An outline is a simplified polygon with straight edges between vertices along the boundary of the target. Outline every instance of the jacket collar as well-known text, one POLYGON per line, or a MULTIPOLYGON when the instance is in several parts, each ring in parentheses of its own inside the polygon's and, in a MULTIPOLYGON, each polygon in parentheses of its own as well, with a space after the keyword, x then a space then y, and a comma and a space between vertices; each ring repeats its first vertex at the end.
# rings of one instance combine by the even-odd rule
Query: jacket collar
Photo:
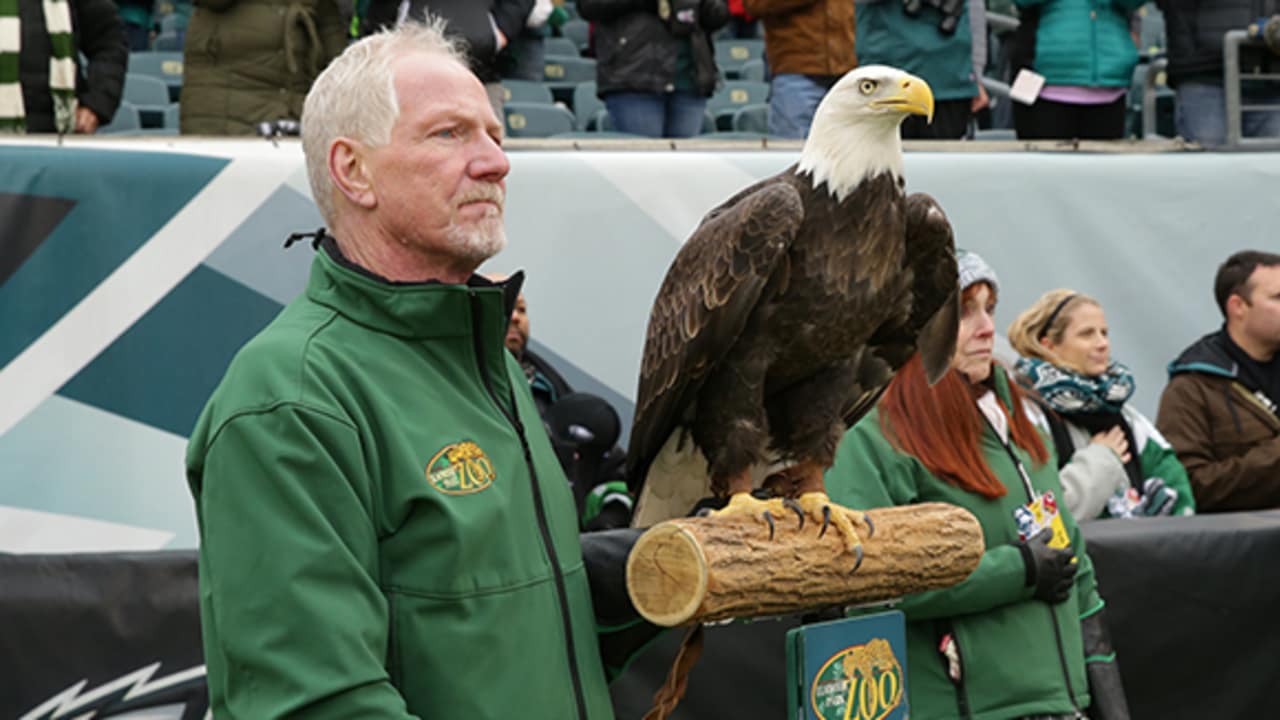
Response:
POLYGON ((1186 372, 1199 372, 1222 377, 1231 378, 1237 377, 1238 370, 1235 361, 1231 358, 1226 343, 1230 341, 1224 327, 1199 339, 1185 350, 1168 366, 1167 371, 1170 376, 1186 372))
POLYGON ((393 282, 357 265, 342 255, 331 236, 325 236, 321 241, 313 263, 306 294, 310 300, 333 310, 354 322, 391 335, 415 339, 453 337, 470 335, 477 324, 472 311, 473 298, 477 299, 480 312, 486 316, 495 315, 501 322, 485 323, 486 326, 499 326, 504 333, 524 278, 523 272, 517 272, 501 283, 495 283, 479 275, 473 275, 465 285, 447 284, 433 280, 418 282, 393 282))

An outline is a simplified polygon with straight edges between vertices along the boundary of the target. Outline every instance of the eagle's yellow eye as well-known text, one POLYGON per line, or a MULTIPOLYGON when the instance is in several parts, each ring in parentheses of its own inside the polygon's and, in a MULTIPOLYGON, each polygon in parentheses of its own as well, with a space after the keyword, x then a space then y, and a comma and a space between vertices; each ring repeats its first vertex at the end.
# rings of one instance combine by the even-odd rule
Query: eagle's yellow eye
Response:
POLYGON ((877 87, 876 81, 869 79, 865 79, 860 82, 859 88, 862 94, 869 95, 875 91, 877 87))

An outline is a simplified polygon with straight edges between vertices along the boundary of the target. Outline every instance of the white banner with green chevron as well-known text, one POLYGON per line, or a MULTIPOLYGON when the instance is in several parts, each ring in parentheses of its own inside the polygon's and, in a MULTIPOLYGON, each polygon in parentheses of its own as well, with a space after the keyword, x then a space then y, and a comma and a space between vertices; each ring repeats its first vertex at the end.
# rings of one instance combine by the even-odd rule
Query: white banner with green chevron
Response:
MULTIPOLYGON (((320 219, 311 201, 300 147, 296 142, 68 139, 64 144, 31 138, 0 141, 0 552, 191 548, 197 540, 183 469, 184 442, 201 407, 236 350, 300 291, 313 253, 306 243, 282 249, 289 232, 318 228, 320 219)), ((1101 299, 1111 325, 1114 354, 1136 372, 1138 408, 1153 415, 1168 361, 1191 340, 1221 324, 1210 290, 1215 266, 1235 248, 1275 249, 1273 188, 1280 182, 1280 154, 1134 153, 908 152, 908 188, 937 196, 956 228, 959 244, 984 254, 1001 275, 1000 329, 1047 288, 1072 287, 1101 299)), ((740 188, 795 161, 794 151, 755 152, 514 150, 508 185, 508 249, 484 268, 499 273, 524 267, 535 349, 549 357, 575 386, 610 399, 628 424, 650 302, 675 251, 705 212, 740 188)))

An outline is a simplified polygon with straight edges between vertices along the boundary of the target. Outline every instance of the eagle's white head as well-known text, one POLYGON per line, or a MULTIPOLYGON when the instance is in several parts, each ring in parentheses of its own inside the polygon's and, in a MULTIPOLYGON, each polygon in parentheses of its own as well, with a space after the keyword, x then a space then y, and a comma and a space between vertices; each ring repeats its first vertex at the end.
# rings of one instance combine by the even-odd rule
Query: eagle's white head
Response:
POLYGON ((934 101, 931 89, 922 79, 891 67, 873 65, 856 68, 844 75, 827 93, 817 108, 799 161, 799 170, 812 176, 815 187, 825 181, 836 200, 842 200, 865 178, 889 171, 900 177, 904 171, 899 126, 908 114, 923 115, 932 120, 934 101))

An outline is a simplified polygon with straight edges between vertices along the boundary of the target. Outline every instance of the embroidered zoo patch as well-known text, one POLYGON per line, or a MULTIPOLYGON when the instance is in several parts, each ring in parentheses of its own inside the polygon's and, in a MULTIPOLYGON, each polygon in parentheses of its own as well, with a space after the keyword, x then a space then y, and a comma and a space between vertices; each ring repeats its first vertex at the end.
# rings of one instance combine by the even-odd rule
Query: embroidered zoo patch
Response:
POLYGON ((464 495, 479 492, 490 487, 497 477, 492 463, 483 450, 474 441, 466 440, 461 442, 451 444, 438 451, 431 459, 426 468, 426 479, 433 488, 447 495, 464 495))

